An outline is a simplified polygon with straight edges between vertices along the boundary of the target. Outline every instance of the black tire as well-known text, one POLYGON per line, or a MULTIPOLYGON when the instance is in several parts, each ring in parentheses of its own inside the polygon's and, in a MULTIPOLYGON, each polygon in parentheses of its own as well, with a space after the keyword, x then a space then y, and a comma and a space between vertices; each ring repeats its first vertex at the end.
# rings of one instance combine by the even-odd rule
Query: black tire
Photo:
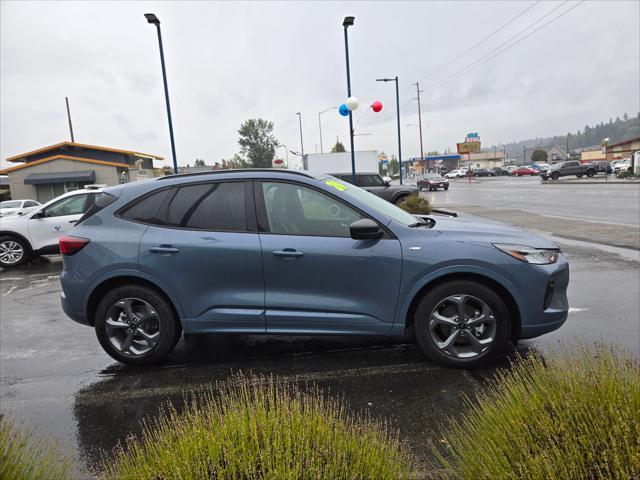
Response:
MULTIPOLYGON (((9 260, 8 256, 6 261, 0 257, 0 267, 7 268, 13 268, 22 265, 31 259, 32 255, 30 245, 24 240, 18 237, 10 235, 6 235, 1 237, 0 238, 0 246, 4 246, 8 247, 13 244, 17 244, 21 250, 22 254, 20 258, 14 261, 9 260)), ((4 247, 0 252, 1 256, 4 251, 4 247)), ((12 257, 16 256, 14 252, 11 256, 12 257)), ((16 251, 13 247, 12 251, 16 251)))
POLYGON ((593 178, 595 175, 596 174, 595 169, 591 169, 587 170, 586 174, 588 178, 593 178))
POLYGON ((559 172, 552 172, 550 176, 553 181, 558 180, 558 179, 560 176, 559 172))
POLYGON ((413 320, 417 339, 425 354, 434 362, 445 367, 460 368, 474 368, 491 362, 503 351, 511 333, 511 326, 509 310, 498 294, 490 288, 477 282, 466 280, 453 280, 439 285, 428 291, 420 301, 413 320), (441 301, 448 297, 462 294, 474 297, 486 303, 493 312, 496 328, 494 339, 489 348, 476 356, 471 358, 458 358, 443 352, 436 345, 429 332, 428 324, 431 314, 441 301))
POLYGON ((393 203, 396 205, 400 204, 400 203, 406 199, 409 195, 405 194, 398 196, 393 203))
POLYGON ((94 322, 97 337, 102 347, 111 357, 120 362, 128 365, 137 366, 151 365, 161 362, 175 346, 181 335, 181 328, 171 306, 163 296, 154 290, 143 286, 133 285, 118 287, 108 292, 99 303, 95 313, 94 322), (148 303, 154 308, 157 314, 160 337, 149 352, 135 356, 125 354, 112 345, 106 331, 106 322, 109 309, 117 302, 126 298, 136 298, 148 303))
POLYGON ((584 176, 582 175, 584 174, 580 173, 576 175, 577 178, 581 178, 584 176))
POLYGON ((449 186, 447 186, 445 187, 444 188, 445 191, 449 189, 449 186))

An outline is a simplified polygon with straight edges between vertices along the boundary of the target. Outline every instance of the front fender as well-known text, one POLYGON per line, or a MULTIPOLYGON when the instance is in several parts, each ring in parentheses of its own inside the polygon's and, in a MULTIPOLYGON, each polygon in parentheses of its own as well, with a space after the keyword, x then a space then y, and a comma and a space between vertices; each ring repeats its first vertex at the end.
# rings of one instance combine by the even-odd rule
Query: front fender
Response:
POLYGON ((423 287, 436 280, 445 276, 455 274, 474 274, 489 278, 499 284, 508 291, 515 301, 519 311, 522 325, 528 323, 527 310, 520 300, 519 292, 513 283, 503 276, 490 269, 472 265, 452 265, 435 270, 426 275, 416 282, 399 303, 394 328, 402 327, 406 324, 408 312, 413 300, 423 287))

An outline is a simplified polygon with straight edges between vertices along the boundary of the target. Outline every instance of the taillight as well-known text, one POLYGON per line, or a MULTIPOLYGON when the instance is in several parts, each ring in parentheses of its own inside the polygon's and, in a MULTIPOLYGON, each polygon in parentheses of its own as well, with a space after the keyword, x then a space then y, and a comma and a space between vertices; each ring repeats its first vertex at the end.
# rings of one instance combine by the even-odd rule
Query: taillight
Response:
POLYGON ((75 237, 64 235, 59 238, 59 243, 60 251, 62 255, 74 255, 87 245, 91 241, 88 239, 79 237, 75 237))

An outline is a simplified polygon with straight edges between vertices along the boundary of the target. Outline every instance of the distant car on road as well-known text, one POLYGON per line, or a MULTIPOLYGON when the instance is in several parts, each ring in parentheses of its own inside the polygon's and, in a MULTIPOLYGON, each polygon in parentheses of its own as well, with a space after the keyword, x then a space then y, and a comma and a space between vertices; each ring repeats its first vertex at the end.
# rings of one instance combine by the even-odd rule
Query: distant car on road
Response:
POLYGON ((20 216, 30 212, 41 205, 38 201, 27 199, 25 200, 11 200, 0 202, 0 218, 3 218, 13 216, 20 216))
POLYGON ((506 169, 508 175, 512 175, 513 171, 521 167, 512 165, 511 166, 507 166, 506 169))
POLYGON ((509 175, 509 171, 504 168, 500 167, 494 167, 490 170, 493 172, 494 176, 505 176, 509 175))
POLYGON ((516 176, 534 176, 539 174, 540 173, 536 170, 530 167, 526 166, 522 166, 515 169, 511 172, 511 175, 516 176))
MULTIPOLYGON (((391 185, 390 182, 385 182, 381 176, 377 173, 356 173, 356 186, 360 187, 371 193, 380 197, 392 203, 397 204, 401 202, 409 196, 418 193, 420 190, 416 187, 405 185, 391 185)), ((349 171, 345 173, 332 173, 330 175, 352 184, 352 175, 349 171)))
POLYGON ((582 163, 577 160, 571 160, 556 163, 551 165, 549 169, 545 170, 540 173, 542 179, 545 180, 549 179, 556 180, 561 177, 574 175, 579 178, 586 176, 591 178, 597 174, 597 167, 591 163, 582 163))
POLYGON ((138 366, 161 362, 177 344, 183 331, 188 334, 362 335, 373 336, 403 335, 411 329, 419 344, 431 361, 450 367, 473 368, 496 359, 510 340, 535 337, 559 328, 568 316, 569 262, 551 240, 505 224, 439 215, 415 216, 347 182, 325 175, 313 176, 298 172, 271 169, 231 170, 163 177, 145 182, 133 182, 105 189, 90 213, 59 241, 63 259, 61 305, 68 317, 93 328, 103 349, 117 361, 138 366))
POLYGON ((455 169, 445 174, 444 177, 448 179, 455 178, 460 178, 466 176, 467 172, 467 170, 459 169, 455 169))
POLYGON ((21 216, 14 216, 3 218, 0 222, 0 267, 6 268, 19 266, 34 256, 59 253, 58 238, 70 229, 93 204, 102 189, 84 189, 70 192, 62 195, 48 202, 21 216))
POLYGON ((421 179, 417 181, 417 186, 420 190, 427 189, 428 191, 437 190, 440 188, 447 190, 449 189, 449 180, 441 175, 437 173, 428 173, 423 175, 421 179))
POLYGON ((472 171, 472 175, 475 177, 485 177, 494 176, 494 172, 483 168, 479 168, 481 169, 476 169, 472 171))

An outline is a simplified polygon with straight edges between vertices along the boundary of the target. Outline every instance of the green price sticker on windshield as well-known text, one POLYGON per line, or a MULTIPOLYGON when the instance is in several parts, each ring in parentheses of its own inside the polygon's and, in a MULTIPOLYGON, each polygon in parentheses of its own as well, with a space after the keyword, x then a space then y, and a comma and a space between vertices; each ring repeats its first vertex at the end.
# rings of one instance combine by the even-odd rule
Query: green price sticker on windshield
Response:
POLYGON ((347 190, 346 186, 334 180, 329 179, 324 181, 325 184, 334 188, 337 190, 342 192, 347 190))

